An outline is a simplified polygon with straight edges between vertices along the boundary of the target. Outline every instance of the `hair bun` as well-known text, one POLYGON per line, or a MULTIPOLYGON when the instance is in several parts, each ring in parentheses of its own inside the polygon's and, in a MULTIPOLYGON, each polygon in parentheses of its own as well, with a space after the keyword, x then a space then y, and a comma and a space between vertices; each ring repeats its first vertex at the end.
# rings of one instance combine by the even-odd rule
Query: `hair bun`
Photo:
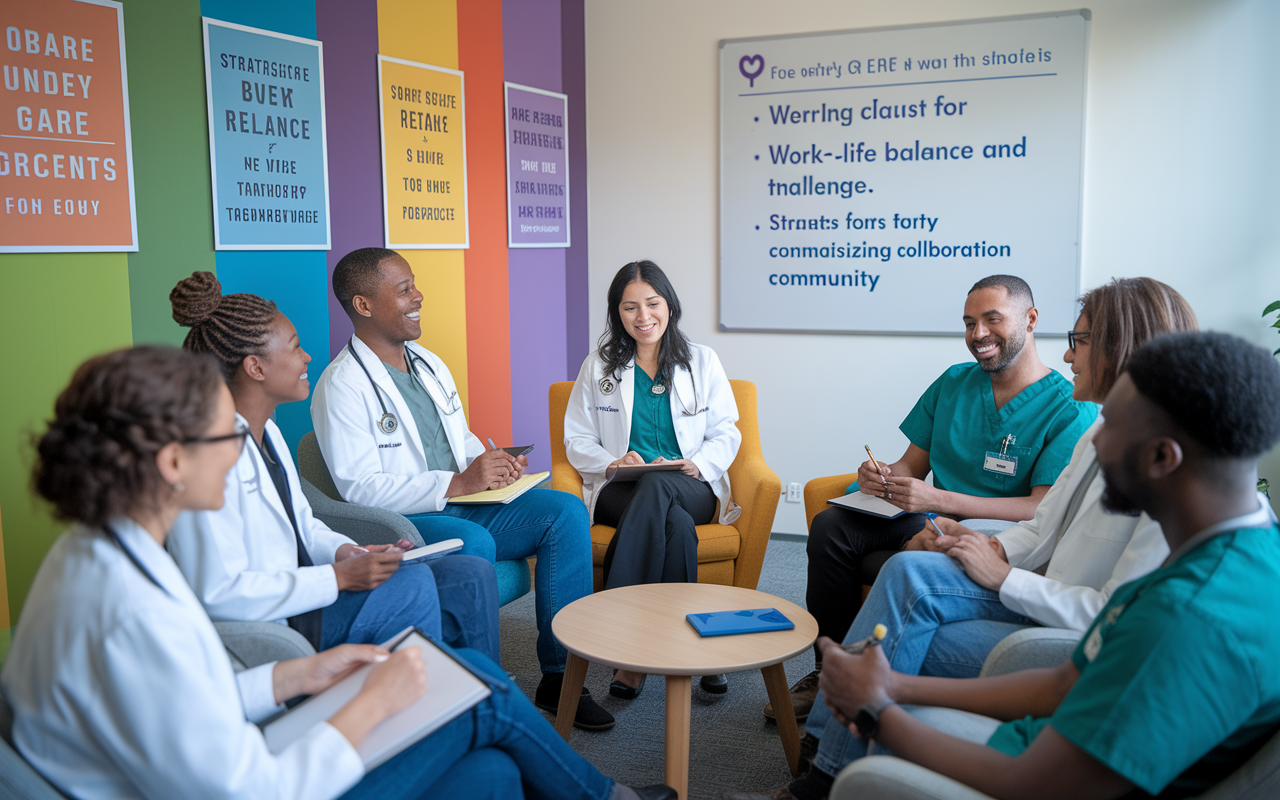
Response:
POLYGON ((206 271, 196 271, 188 278, 181 280, 170 293, 173 319, 180 325, 186 327, 193 327, 206 321, 215 313, 222 301, 222 286, 213 273, 206 271))

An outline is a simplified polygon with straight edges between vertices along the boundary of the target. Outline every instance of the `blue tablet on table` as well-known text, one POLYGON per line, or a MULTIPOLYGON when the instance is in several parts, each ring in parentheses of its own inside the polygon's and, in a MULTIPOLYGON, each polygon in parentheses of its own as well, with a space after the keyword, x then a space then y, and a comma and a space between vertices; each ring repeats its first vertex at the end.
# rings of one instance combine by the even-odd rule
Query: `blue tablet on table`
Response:
POLYGON ((704 637, 794 629, 794 623, 775 608, 761 608, 748 610, 728 611, 688 614, 686 618, 699 634, 704 637))

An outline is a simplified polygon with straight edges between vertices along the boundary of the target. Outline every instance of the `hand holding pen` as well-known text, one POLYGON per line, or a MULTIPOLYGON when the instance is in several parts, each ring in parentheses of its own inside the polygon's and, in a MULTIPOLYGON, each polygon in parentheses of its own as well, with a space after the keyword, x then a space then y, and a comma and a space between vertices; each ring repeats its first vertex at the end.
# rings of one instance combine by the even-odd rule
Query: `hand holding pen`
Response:
POLYGON ((887 498, 892 496, 890 487, 895 486, 894 482, 887 479, 892 473, 891 469, 887 466, 882 465, 877 461, 867 445, 864 445, 870 460, 862 464, 858 472, 859 488, 864 493, 887 498))

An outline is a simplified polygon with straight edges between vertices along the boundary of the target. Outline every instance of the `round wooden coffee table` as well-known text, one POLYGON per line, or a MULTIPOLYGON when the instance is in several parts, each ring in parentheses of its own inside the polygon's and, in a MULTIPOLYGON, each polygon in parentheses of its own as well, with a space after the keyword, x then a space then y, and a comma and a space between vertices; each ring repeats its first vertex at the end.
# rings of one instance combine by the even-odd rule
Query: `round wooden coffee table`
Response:
POLYGON ((806 610, 782 598, 749 589, 711 584, 660 583, 619 588, 588 595, 561 609, 552 621, 553 634, 569 652, 555 729, 568 739, 589 661, 629 671, 666 675, 665 782, 686 798, 690 734, 691 676, 761 669, 774 711, 787 763, 794 776, 799 756, 799 738, 783 664, 812 645, 817 635, 817 623, 806 610), (684 617, 691 613, 764 608, 776 608, 796 625, 792 630, 702 638, 684 617))

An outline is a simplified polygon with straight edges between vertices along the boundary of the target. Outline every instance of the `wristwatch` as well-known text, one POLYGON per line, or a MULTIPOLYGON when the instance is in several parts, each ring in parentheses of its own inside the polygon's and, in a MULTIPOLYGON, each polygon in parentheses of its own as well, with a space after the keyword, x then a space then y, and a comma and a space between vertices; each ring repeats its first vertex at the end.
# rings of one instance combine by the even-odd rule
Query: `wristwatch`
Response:
POLYGON ((854 723, 860 736, 867 741, 878 738, 880 726, 879 722, 881 714, 888 708, 897 704, 890 700, 878 706, 868 704, 860 708, 854 718, 854 723))

